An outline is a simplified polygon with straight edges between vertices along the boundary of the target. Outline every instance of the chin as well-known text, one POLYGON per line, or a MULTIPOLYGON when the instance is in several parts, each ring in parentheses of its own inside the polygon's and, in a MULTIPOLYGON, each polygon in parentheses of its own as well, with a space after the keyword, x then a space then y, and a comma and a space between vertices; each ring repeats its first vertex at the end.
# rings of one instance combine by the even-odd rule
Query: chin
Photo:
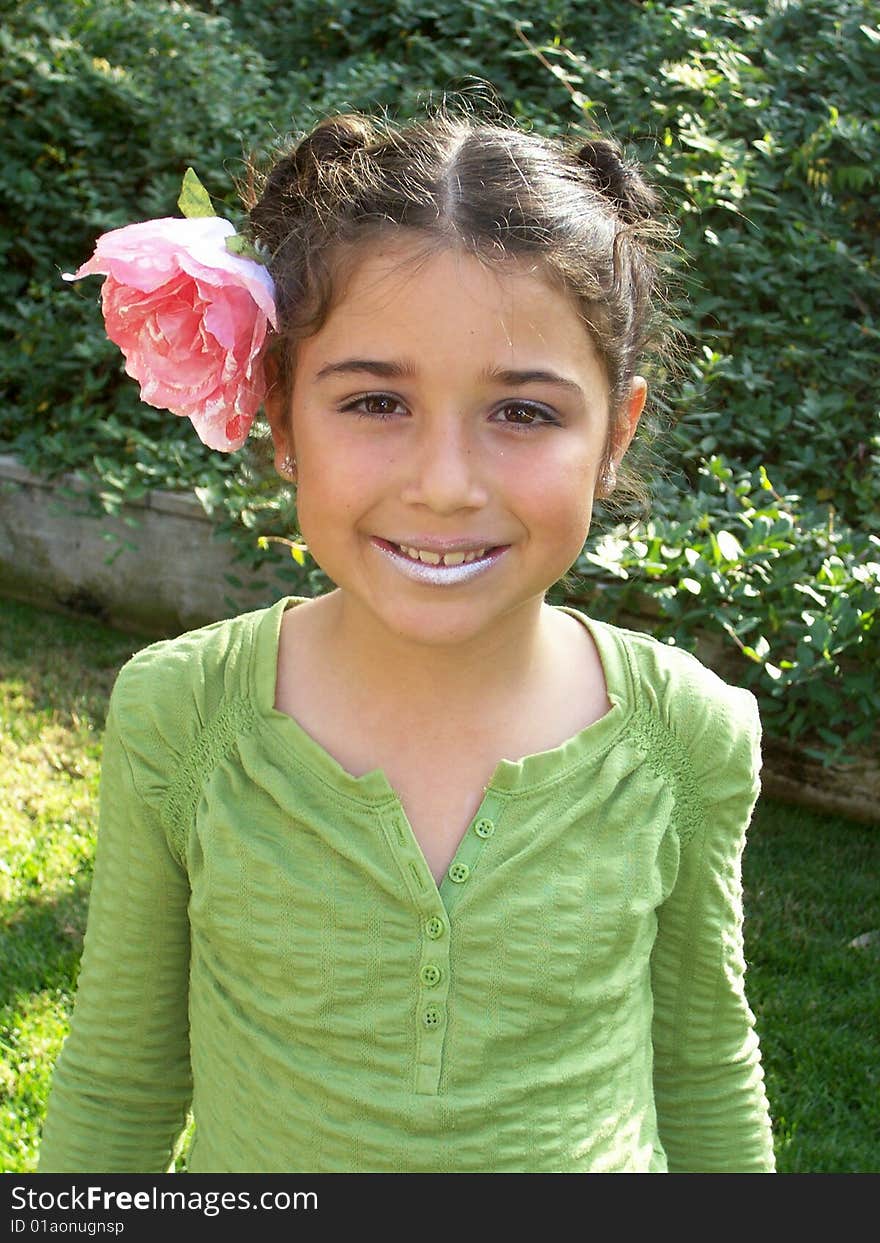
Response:
POLYGON ((543 591, 536 595, 504 603, 498 599, 478 601, 472 600, 430 599, 423 603, 401 602, 395 607, 388 601, 383 609, 373 611, 377 621, 400 641, 416 646, 435 649, 438 653, 500 638, 507 627, 517 628, 534 624, 539 617, 544 595, 543 591))

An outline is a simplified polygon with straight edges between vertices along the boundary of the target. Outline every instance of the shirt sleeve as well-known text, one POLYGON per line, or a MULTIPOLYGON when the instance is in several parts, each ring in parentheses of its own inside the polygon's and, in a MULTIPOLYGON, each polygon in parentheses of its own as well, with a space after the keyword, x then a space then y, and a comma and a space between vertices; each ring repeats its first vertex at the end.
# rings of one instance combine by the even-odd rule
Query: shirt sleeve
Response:
POLYGON ((39 1172, 161 1172, 167 1169, 191 1099, 188 1023, 189 934, 187 908, 189 889, 186 874, 170 850, 156 809, 140 794, 136 763, 126 742, 126 722, 135 723, 144 712, 144 702, 126 693, 124 669, 111 696, 103 747, 97 853, 79 981, 71 1028, 56 1064, 40 1151, 39 1172))
POLYGON ((749 692, 725 686, 727 692, 695 744, 697 787, 701 795, 701 811, 692 834, 682 835, 678 871, 673 889, 658 911, 658 931, 652 956, 654 1075, 658 1128, 671 1172, 773 1172, 775 1168, 770 1118, 754 1018, 745 997, 741 865, 746 833, 759 791, 761 729, 756 702, 749 692))

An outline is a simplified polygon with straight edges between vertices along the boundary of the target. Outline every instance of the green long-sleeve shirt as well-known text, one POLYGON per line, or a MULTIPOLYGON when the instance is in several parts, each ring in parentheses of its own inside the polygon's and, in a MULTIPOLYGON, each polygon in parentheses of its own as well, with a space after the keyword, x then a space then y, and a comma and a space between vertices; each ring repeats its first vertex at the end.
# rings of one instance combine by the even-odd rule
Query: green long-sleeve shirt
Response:
POLYGON ((772 1141, 757 1039, 744 992, 740 856, 758 788, 760 728, 754 697, 724 683, 691 656, 640 634, 586 619, 604 668, 612 710, 559 747, 512 762, 502 759, 438 889, 397 797, 380 769, 354 778, 274 702, 279 626, 290 596, 276 605, 148 646, 127 662, 113 690, 105 737, 97 860, 73 1028, 56 1067, 41 1153, 40 1171, 162 1171, 191 1104, 196 1121, 191 1171, 772 1171, 772 1141))

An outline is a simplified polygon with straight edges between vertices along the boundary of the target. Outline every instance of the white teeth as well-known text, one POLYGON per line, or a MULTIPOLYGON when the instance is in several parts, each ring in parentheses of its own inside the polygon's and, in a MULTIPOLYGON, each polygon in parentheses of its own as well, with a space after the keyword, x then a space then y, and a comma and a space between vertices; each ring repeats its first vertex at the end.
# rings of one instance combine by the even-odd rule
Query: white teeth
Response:
POLYGON ((378 541, 376 546, 395 568, 395 572, 417 583, 434 588, 446 588, 453 590, 483 575, 493 573, 493 568, 504 555, 506 550, 504 546, 496 548, 491 557, 487 555, 487 547, 466 552, 461 549, 444 554, 430 550, 423 550, 409 546, 378 541))
POLYGON ((441 563, 450 566, 456 566, 482 558, 486 552, 485 548, 480 549, 469 552, 457 552, 442 554, 399 544, 400 549, 410 558, 431 565, 437 565, 441 563))

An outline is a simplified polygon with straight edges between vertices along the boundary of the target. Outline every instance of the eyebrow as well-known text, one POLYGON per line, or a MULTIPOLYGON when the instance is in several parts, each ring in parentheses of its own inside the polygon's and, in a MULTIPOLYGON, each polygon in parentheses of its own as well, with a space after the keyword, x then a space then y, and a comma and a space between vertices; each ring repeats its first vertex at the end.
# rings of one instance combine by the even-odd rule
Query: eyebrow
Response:
POLYGON ((316 382, 337 374, 360 373, 366 373, 388 378, 412 378, 415 373, 413 366, 389 361, 352 358, 327 364, 318 371, 315 378, 316 382))
MULTIPOLYGON (((399 378, 412 379, 416 373, 413 365, 383 360, 352 358, 326 364, 316 374, 316 382, 339 374, 368 374, 393 379, 399 378)), ((583 398, 585 394, 579 384, 554 372, 542 369, 509 369, 495 368, 485 370, 479 375, 481 380, 495 382, 511 386, 519 386, 535 383, 554 385, 574 393, 583 398)))

